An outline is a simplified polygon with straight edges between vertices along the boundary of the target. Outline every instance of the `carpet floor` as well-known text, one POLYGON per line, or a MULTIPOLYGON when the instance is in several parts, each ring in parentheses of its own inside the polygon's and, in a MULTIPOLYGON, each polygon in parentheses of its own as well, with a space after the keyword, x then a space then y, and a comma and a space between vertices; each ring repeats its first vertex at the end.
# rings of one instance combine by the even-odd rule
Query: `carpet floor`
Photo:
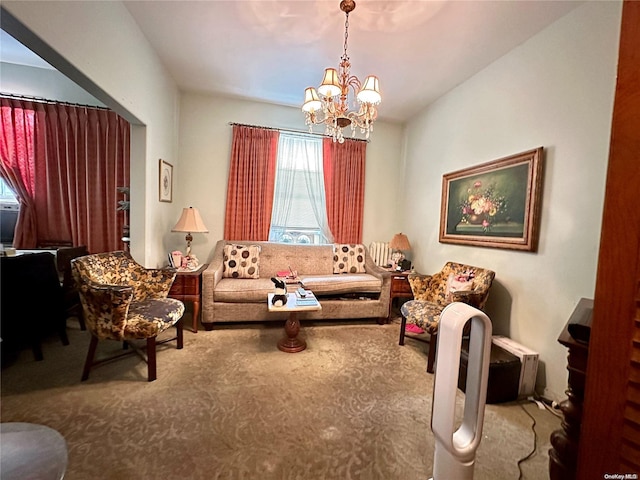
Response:
MULTIPOLYGON (((185 330, 185 349, 177 350, 172 342, 158 348, 158 380, 146 382, 146 364, 135 354, 95 368, 86 382, 79 381, 90 337, 69 321, 70 346, 63 346, 54 338, 43 345, 44 361, 35 362, 30 350, 23 351, 16 359, 3 365, 1 383, 1 422, 30 422, 50 426, 66 437, 69 457, 65 480, 104 479, 128 479, 323 480, 426 480, 432 473, 434 438, 430 428, 433 376, 425 372, 427 346, 409 339, 403 348, 397 345, 398 324, 353 323, 304 323, 301 333, 309 348, 297 354, 280 353, 275 344, 284 335, 280 323, 231 325, 195 334, 185 330)), ((524 479, 548 479, 549 433, 560 426, 560 418, 526 401, 486 406, 482 443, 476 455, 475 480, 519 479, 518 461, 534 451, 520 466, 524 479)), ((98 356, 121 349, 118 343, 105 341, 99 343, 98 356)), ((465 396, 458 392, 459 411, 465 396)))

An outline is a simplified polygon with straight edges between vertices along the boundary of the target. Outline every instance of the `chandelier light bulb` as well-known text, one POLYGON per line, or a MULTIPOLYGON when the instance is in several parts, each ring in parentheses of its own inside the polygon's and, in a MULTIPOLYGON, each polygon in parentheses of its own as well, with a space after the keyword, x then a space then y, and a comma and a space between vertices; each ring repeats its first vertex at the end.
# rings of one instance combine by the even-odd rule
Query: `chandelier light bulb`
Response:
POLYGON ((302 108, 303 111, 311 113, 317 111, 321 111, 322 107, 322 103, 319 98, 315 88, 311 87, 305 88, 305 99, 302 108))
POLYGON ((381 96, 379 90, 379 81, 377 77, 372 75, 366 77, 362 87, 357 96, 358 101, 362 103, 368 103, 376 105, 381 102, 381 96))
POLYGON ((332 97, 340 95, 342 91, 341 87, 339 83, 339 79, 337 70, 333 68, 326 68, 324 78, 321 84, 318 88, 319 93, 326 97, 332 97))

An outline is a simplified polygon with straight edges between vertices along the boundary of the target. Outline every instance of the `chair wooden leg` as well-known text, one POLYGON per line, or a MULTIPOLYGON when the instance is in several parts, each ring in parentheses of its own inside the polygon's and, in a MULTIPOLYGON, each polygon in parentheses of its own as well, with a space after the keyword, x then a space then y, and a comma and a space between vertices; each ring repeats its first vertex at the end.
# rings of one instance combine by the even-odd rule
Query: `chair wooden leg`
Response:
POLYGON ((429 350, 428 355, 427 372, 434 374, 434 365, 436 356, 437 334, 434 333, 430 335, 429 350))
POLYGON ((148 374, 148 381, 150 382, 156 380, 157 376, 156 371, 156 337, 152 337, 147 339, 147 352, 148 374))
POLYGON ((66 319, 64 319, 61 323, 61 325, 59 329, 59 334, 62 344, 65 346, 69 345, 69 341, 68 336, 66 330, 66 319))
POLYGON ((177 349, 182 349, 183 347, 183 318, 182 318, 175 324, 177 335, 177 349))
POLYGON ((403 314, 401 323, 399 341, 399 345, 403 346, 404 345, 404 341, 406 324, 406 318, 403 314))
POLYGON ((41 361, 43 360, 43 356, 41 344, 39 339, 36 339, 32 340, 32 349, 34 356, 35 361, 41 361))
POLYGON ((84 367, 82 376, 81 381, 84 381, 88 379, 90 370, 94 360, 98 342, 98 338, 91 334, 91 339, 84 367))

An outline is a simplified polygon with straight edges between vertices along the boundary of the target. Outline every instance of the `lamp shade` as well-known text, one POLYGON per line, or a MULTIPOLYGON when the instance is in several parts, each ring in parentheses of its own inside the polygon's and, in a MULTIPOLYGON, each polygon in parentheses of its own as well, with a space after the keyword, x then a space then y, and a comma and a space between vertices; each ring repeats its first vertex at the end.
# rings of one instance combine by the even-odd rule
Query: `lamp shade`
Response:
POLYGON ((333 68, 326 68, 324 78, 321 85, 317 88, 319 93, 326 97, 331 97, 339 95, 342 91, 340 84, 337 70, 333 68))
POLYGON ((314 87, 309 87, 305 89, 305 94, 304 103, 301 109, 306 112, 312 112, 321 110, 322 104, 314 87))
POLYGON ((381 95, 379 89, 379 81, 377 77, 372 75, 366 77, 364 82, 360 90, 357 95, 357 98, 361 103, 378 104, 381 102, 381 95))
POLYGON ((200 214, 197 208, 189 207, 183 209, 181 216, 172 230, 173 232, 202 233, 207 233, 208 229, 204 224, 200 214))
POLYGON ((389 244, 389 247, 394 250, 406 251, 411 249, 411 247, 407 236, 402 233, 397 233, 399 234, 395 234, 389 244))

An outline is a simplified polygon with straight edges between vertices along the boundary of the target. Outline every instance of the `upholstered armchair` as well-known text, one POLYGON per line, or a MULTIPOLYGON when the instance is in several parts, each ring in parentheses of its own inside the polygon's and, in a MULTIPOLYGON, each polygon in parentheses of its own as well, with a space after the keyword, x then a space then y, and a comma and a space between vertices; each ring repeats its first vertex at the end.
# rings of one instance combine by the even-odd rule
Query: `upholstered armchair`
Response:
POLYGON ((177 339, 177 348, 181 349, 183 345, 182 329, 183 303, 166 297, 176 276, 176 269, 147 269, 138 264, 127 251, 118 251, 84 256, 72 260, 72 267, 74 278, 77 283, 86 325, 91 334, 91 341, 82 376, 82 381, 87 380, 91 367, 112 358, 94 361, 98 341, 106 339, 124 342, 125 351, 129 345, 148 362, 148 381, 156 380, 156 345, 177 339), (176 324, 177 336, 157 343, 157 336, 176 324), (137 346, 135 340, 146 340, 146 356, 137 346))
MULTIPOLYGON (((453 262, 447 262, 441 271, 432 275, 413 274, 409 276, 409 282, 411 286, 414 299, 405 303, 401 308, 402 320, 400 332, 399 345, 404 345, 405 331, 408 325, 413 325, 418 331, 422 330, 429 334, 429 346, 427 372, 432 373, 435 360, 438 327, 441 311, 451 302, 463 302, 482 310, 487 300, 492 283, 496 272, 482 268, 453 262)), ((419 336, 411 337, 419 340, 423 340, 419 336)))

